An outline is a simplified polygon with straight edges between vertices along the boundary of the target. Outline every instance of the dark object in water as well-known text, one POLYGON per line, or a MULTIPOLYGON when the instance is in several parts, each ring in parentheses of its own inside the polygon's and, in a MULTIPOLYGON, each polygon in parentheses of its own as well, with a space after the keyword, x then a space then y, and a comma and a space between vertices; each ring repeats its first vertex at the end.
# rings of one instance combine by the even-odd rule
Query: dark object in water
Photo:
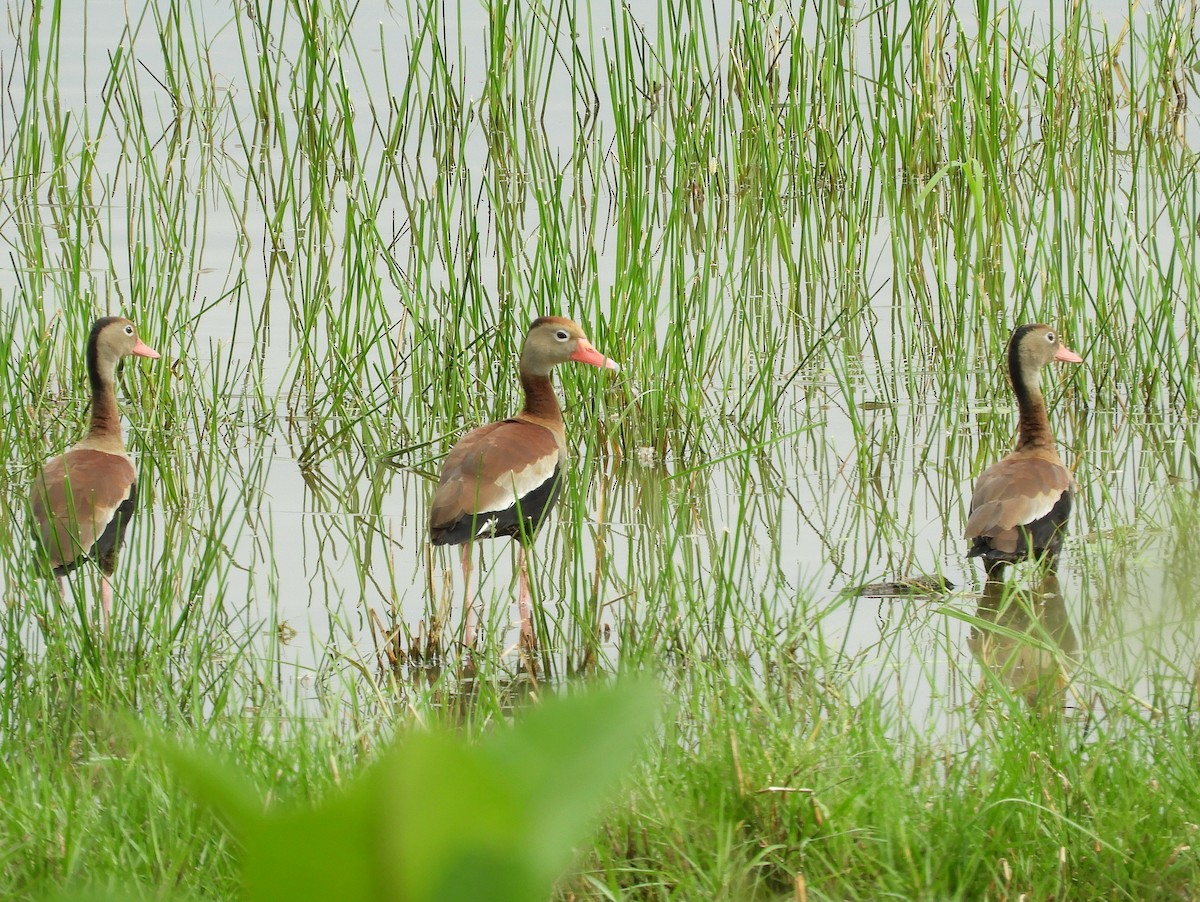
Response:
POLYGON ((866 597, 900 597, 929 596, 945 594, 955 589, 955 584, 939 575, 918 574, 914 576, 900 578, 896 580, 869 584, 860 587, 857 594, 866 597))

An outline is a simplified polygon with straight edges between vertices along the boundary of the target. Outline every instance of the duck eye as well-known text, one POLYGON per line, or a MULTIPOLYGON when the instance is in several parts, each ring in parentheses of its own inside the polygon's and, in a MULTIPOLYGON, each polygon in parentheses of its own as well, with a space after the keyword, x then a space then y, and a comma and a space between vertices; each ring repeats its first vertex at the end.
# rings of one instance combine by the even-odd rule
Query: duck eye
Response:
POLYGON ((559 329, 556 333, 557 340, 562 341, 567 341, 570 337, 568 331, 559 329))
POLYGON ((1057 340, 1056 336, 1053 332, 1049 332, 1046 336, 1048 343, 1054 344, 1057 340))
POLYGON ((127 325, 124 327, 124 331, 127 336, 133 336, 134 332, 134 329, 132 325, 127 325))

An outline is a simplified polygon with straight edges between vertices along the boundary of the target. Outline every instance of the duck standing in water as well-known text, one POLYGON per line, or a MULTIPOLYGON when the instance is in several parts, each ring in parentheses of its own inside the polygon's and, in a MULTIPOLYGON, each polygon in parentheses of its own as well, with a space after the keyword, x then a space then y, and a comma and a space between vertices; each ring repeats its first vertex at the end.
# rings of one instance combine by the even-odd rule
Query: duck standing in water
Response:
POLYGON ((985 470, 976 482, 964 536, 971 542, 968 557, 982 557, 989 578, 1001 578, 1004 566, 1032 557, 1044 559, 1052 569, 1060 552, 1073 502, 1074 480, 1057 452, 1040 386, 1041 371, 1052 361, 1082 363, 1082 358, 1064 346, 1055 330, 1045 324, 1026 324, 1015 330, 1008 347, 1008 369, 1019 412, 1017 445, 1011 453, 985 470))
POLYGON ((96 321, 87 340, 86 361, 91 393, 90 424, 82 440, 60 455, 48 461, 34 479, 29 494, 36 537, 61 589, 63 576, 85 562, 94 560, 101 569, 101 604, 106 624, 111 614, 112 594, 111 581, 119 548, 136 506, 136 471, 124 447, 116 402, 115 381, 117 366, 126 355, 157 359, 160 355, 140 340, 134 323, 122 317, 105 317, 96 321))
POLYGON ((478 539, 508 536, 517 542, 521 646, 529 652, 535 647, 526 548, 558 496, 568 453, 561 410, 550 379, 551 368, 568 360, 619 371, 619 366, 594 348, 577 323, 561 317, 540 317, 531 324, 520 357, 520 378, 524 393, 524 406, 515 416, 474 429, 461 438, 445 459, 430 510, 430 536, 434 545, 462 545, 461 564, 468 597, 463 640, 467 648, 474 644, 474 600, 471 594, 471 545, 478 539))

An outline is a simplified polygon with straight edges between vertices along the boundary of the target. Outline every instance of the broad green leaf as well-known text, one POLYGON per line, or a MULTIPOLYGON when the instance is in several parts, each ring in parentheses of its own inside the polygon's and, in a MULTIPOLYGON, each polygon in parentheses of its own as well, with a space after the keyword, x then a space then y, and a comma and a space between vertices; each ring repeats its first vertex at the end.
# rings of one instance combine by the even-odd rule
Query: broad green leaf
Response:
POLYGON ((226 818, 230 826, 239 837, 249 834, 259 827, 263 819, 263 801, 256 789, 244 778, 234 766, 209 752, 180 746, 163 739, 146 737, 152 748, 165 760, 174 776, 189 787, 199 801, 215 809, 226 818))
POLYGON ((515 725, 473 744, 454 733, 419 731, 399 741, 346 787, 316 805, 281 806, 263 815, 260 800, 229 767, 199 753, 162 744, 163 755, 199 798, 224 812, 242 842, 244 899, 255 902, 285 898, 292 902, 424 902, 519 901, 545 898, 617 782, 631 764, 640 743, 655 721, 659 706, 658 691, 647 683, 632 682, 549 701, 519 716, 515 725))
POLYGON ((273 902, 282 898, 295 902, 330 900, 387 902, 404 898, 388 879, 380 852, 379 835, 389 829, 384 805, 380 795, 380 771, 374 767, 352 782, 344 791, 334 792, 316 806, 293 806, 270 812, 261 827, 244 836, 242 873, 245 898, 249 902, 273 902))
POLYGON ((384 764, 392 770, 397 803, 404 800, 402 826, 394 835, 392 861, 401 863, 403 885, 412 889, 412 899, 464 899, 521 900, 545 897, 621 775, 628 770, 638 746, 656 719, 659 703, 657 689, 635 682, 546 702, 522 715, 514 727, 469 747, 436 733, 413 736, 397 749, 397 762, 384 764))
POLYGON ((568 864, 573 847, 584 837, 620 777, 628 770, 639 747, 657 719, 661 701, 657 689, 646 684, 630 682, 605 691, 595 691, 547 703, 524 714, 516 728, 480 749, 493 758, 495 768, 507 761, 523 801, 522 812, 526 820, 528 852, 547 886, 568 864))

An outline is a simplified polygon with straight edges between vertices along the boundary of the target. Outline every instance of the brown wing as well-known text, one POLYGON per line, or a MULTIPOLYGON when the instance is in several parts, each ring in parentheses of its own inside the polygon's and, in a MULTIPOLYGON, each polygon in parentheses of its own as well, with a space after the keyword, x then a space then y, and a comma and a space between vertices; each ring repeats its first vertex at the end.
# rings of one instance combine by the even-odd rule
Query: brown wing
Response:
POLYGON ((997 462, 979 477, 971 501, 971 512, 965 528, 965 538, 972 539, 981 537, 1000 538, 1011 531, 1015 551, 1018 527, 1027 526, 1049 515, 1072 485, 1071 475, 1062 464, 1038 458, 1010 457, 997 462))
POLYGON ((435 530, 447 528, 465 517, 506 510, 553 478, 559 464, 560 451, 555 434, 544 426, 517 420, 506 420, 477 428, 468 433, 452 448, 443 465, 438 487, 431 502, 430 527, 435 530))
POLYGON ((57 568, 87 555, 113 519, 122 503, 131 497, 137 474, 128 458, 92 449, 72 449, 48 462, 31 486, 31 509, 41 542, 53 566, 57 568))

